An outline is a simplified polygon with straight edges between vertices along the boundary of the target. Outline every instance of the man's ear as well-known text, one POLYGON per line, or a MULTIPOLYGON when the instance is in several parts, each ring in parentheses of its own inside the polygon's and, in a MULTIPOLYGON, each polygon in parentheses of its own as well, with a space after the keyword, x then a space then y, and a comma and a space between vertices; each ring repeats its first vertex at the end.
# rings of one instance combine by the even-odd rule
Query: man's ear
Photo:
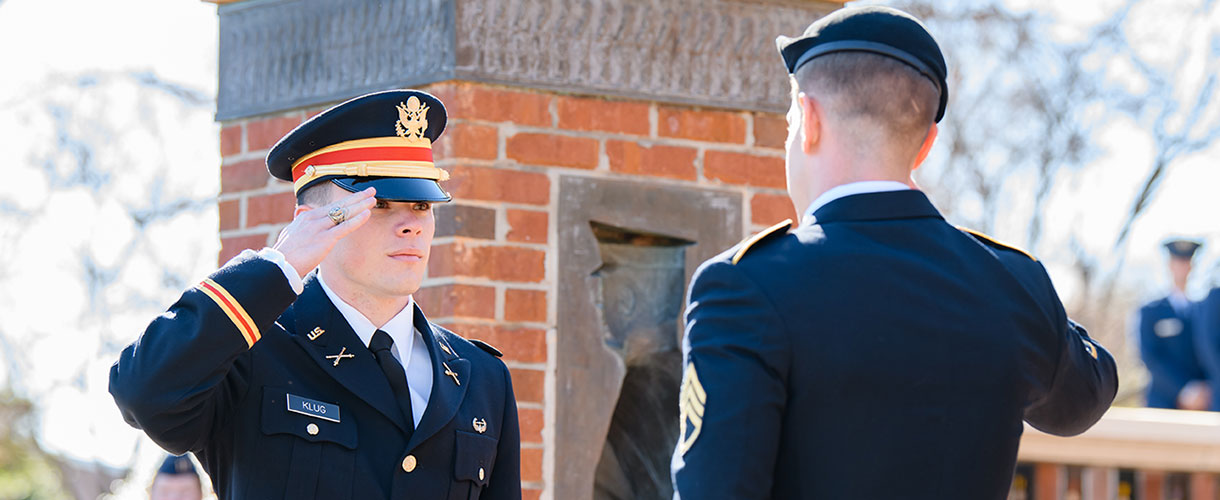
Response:
POLYGON ((928 132, 911 168, 912 171, 918 168, 926 158, 930 152, 930 150, 938 134, 938 127, 934 122, 928 132))
POLYGON ((315 208, 308 205, 302 205, 298 204, 295 208, 293 214, 294 219, 299 215, 304 212, 315 208))
POLYGON ((798 103, 800 107, 800 115, 802 122, 800 142, 802 151, 807 154, 813 154, 820 143, 824 115, 823 110, 817 100, 809 96, 802 91, 798 96, 798 103))

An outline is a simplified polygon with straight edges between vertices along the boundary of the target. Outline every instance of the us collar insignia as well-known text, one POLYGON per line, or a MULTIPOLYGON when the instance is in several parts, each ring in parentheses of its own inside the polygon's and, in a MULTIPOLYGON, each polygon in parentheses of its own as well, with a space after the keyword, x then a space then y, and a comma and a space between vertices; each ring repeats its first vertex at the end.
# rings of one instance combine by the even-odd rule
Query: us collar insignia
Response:
POLYGON ((315 327, 312 331, 307 334, 308 338, 312 341, 315 340, 326 332, 321 327, 315 327))
POLYGON ((430 139, 424 136, 428 124, 426 115, 429 107, 423 104, 419 98, 411 95, 405 103, 401 103, 396 107, 399 117, 395 125, 396 134, 405 139, 411 144, 417 144, 430 145, 430 139))

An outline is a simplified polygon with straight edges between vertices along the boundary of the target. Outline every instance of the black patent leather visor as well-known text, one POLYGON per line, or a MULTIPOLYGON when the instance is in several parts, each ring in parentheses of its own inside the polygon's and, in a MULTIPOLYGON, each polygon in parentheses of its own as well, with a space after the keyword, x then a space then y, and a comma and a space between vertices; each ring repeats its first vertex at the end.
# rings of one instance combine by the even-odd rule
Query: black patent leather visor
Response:
POLYGON ((452 196, 441 188, 437 181, 429 179, 393 177, 332 177, 330 181, 350 192, 357 192, 372 186, 376 189, 375 197, 380 200, 400 202, 451 202, 452 196))

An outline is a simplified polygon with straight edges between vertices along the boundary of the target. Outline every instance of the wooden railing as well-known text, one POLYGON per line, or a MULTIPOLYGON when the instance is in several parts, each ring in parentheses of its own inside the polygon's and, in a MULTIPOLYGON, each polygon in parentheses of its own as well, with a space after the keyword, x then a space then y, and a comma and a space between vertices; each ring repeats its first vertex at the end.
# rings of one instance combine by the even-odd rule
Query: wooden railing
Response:
POLYGON ((1027 426, 1021 442, 1018 471, 1014 478, 1011 500, 1218 500, 1217 479, 1220 475, 1220 413, 1138 408, 1112 408, 1093 428, 1081 435, 1070 438, 1050 436, 1027 426))

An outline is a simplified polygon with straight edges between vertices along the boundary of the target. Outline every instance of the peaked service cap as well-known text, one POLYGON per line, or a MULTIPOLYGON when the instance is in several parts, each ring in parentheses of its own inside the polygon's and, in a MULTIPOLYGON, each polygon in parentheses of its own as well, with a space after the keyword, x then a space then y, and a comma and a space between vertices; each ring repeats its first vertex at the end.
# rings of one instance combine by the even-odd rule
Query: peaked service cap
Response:
POLYGON ((921 22, 909 14, 897 9, 881 6, 839 9, 812 23, 801 36, 793 38, 784 36, 777 37, 776 43, 789 74, 795 74, 800 67, 814 58, 831 53, 853 51, 873 53, 902 61, 932 81, 938 88, 940 95, 935 121, 939 122, 944 117, 948 96, 946 62, 937 43, 921 22))
POLYGON ((446 125, 447 115, 443 102, 430 94, 418 90, 400 89, 367 94, 331 107, 298 126, 283 137, 269 152, 265 161, 271 176, 292 182, 296 193, 320 182, 331 181, 351 193, 375 186, 376 198, 391 201, 414 202, 420 201, 443 202, 451 200, 451 196, 438 183, 448 179, 448 173, 433 164, 432 143, 438 139, 446 125))

